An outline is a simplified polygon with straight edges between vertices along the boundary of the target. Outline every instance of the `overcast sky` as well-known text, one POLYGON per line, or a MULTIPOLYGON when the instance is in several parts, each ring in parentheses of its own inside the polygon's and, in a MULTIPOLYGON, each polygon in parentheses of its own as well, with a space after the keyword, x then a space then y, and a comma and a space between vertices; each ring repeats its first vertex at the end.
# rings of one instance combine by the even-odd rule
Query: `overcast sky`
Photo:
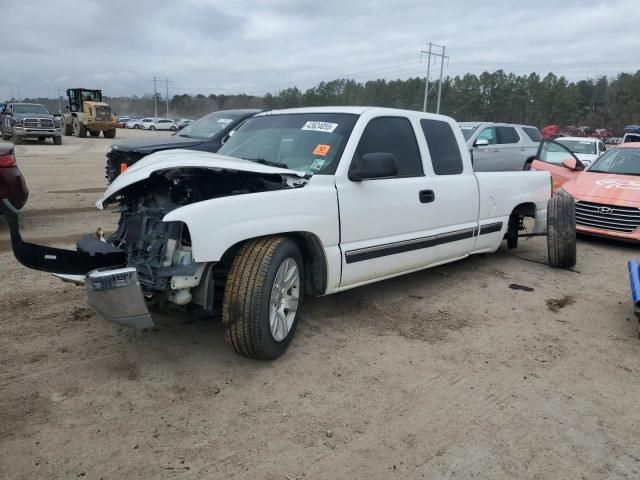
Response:
POLYGON ((152 76, 171 79, 170 93, 235 93, 262 94, 293 86, 308 88, 323 80, 347 77, 361 81, 378 78, 394 79, 425 75, 426 63, 420 61, 420 52, 429 40, 446 46, 450 59, 444 75, 500 69, 513 73, 552 72, 575 79, 640 70, 640 34, 638 24, 638 0, 522 0, 518 1, 424 0, 377 1, 373 0, 190 0, 168 1, 124 0, 29 0, 0 0, 0 100, 20 91, 20 97, 56 96, 57 88, 81 87, 102 89, 107 96, 140 95, 153 92, 152 76))

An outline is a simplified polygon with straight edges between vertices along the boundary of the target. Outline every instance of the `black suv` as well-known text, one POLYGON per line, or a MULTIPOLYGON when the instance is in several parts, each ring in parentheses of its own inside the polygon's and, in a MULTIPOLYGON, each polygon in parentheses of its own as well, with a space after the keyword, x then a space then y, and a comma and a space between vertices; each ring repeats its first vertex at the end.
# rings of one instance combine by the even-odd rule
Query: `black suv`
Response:
POLYGON ((211 113, 195 121, 178 132, 168 137, 157 137, 136 139, 113 144, 111 150, 107 155, 106 174, 107 182, 111 183, 120 173, 123 169, 132 165, 147 155, 164 150, 180 148, 212 152, 217 152, 227 135, 243 122, 261 111, 257 109, 243 109, 239 110, 225 110, 211 113))

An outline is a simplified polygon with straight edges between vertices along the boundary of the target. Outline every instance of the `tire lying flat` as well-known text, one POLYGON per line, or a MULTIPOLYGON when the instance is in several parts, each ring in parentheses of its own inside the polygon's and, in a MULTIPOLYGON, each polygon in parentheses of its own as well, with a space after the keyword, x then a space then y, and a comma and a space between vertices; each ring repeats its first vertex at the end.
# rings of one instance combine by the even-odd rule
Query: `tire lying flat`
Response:
POLYGON ((576 249, 576 237, 575 204, 574 198, 565 193, 560 193, 555 195, 548 201, 547 220, 547 231, 548 259, 550 266, 558 268, 570 268, 575 266, 577 260, 576 249))

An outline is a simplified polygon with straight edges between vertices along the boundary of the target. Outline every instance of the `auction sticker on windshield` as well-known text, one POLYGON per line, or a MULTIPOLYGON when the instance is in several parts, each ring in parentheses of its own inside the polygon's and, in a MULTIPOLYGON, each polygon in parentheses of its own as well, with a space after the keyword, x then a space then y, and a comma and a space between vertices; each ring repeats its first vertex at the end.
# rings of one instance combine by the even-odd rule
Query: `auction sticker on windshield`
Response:
POLYGON ((619 189, 640 190, 640 181, 620 179, 603 179, 595 181, 595 184, 603 187, 609 189, 619 189))
POLYGON ((326 156, 329 151, 331 147, 330 145, 320 144, 318 144, 313 151, 313 155, 316 156, 326 156))
POLYGON ((321 132, 332 133, 339 125, 335 123, 316 121, 308 121, 303 125, 302 130, 317 131, 321 132))

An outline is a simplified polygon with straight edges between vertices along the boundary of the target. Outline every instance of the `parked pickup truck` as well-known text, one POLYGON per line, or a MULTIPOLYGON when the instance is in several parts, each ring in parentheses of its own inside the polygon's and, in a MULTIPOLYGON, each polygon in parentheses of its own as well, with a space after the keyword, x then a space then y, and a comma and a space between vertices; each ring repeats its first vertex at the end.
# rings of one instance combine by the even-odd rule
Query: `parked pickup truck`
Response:
POLYGON ((62 136, 60 125, 60 120, 55 118, 47 109, 44 105, 28 103, 8 103, 0 113, 0 130, 3 140, 8 140, 12 138, 14 144, 21 144, 24 138, 30 138, 44 141, 48 138, 52 138, 55 145, 62 145, 62 136))
POLYGON ((247 120, 216 153, 173 149, 149 155, 118 176, 97 202, 97 208, 117 204, 121 215, 117 231, 103 240, 87 237, 78 242, 76 252, 26 243, 20 236, 17 213, 4 203, 15 256, 23 265, 85 282, 89 304, 106 319, 122 325, 143 328, 154 325, 148 308, 168 303, 196 306, 208 312, 220 311, 228 345, 240 354, 257 359, 273 359, 282 354, 290 343, 301 314, 304 294, 321 296, 498 249, 504 238, 510 248, 516 248, 525 217, 535 219, 527 235, 546 234, 551 266, 570 267, 576 263, 574 207, 571 197, 560 195, 552 198, 549 172, 474 173, 462 132, 451 118, 421 112, 365 107, 320 107, 266 112, 247 120))

